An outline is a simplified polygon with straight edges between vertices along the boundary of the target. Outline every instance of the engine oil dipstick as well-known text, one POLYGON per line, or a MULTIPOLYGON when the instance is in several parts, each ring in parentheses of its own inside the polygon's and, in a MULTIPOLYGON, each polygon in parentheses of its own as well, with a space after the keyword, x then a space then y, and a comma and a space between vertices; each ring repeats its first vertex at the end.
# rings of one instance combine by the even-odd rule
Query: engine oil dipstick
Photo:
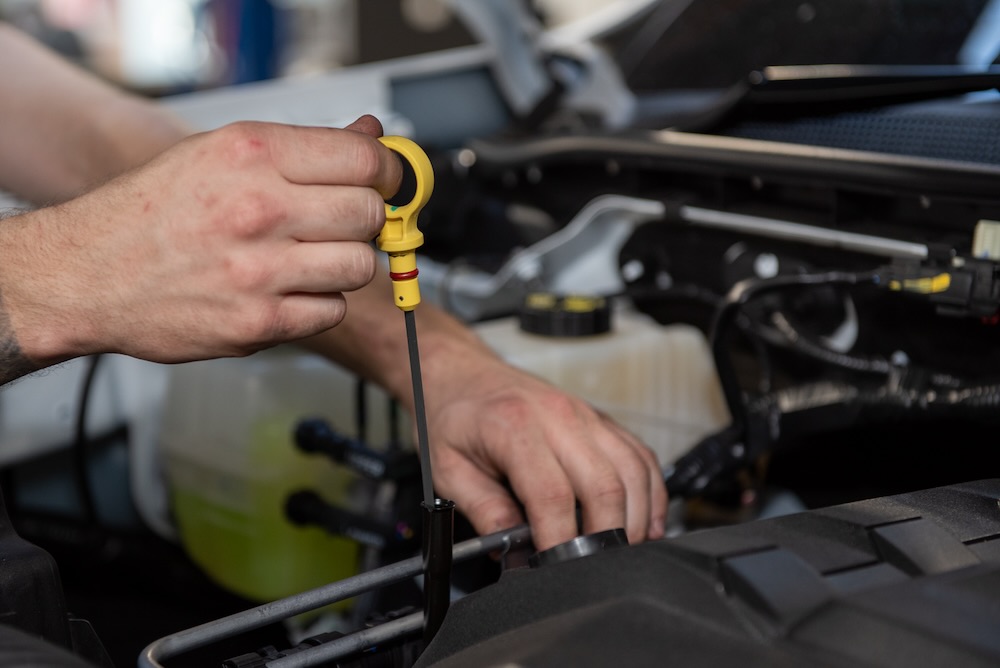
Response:
POLYGON ((394 303, 404 314, 412 383, 423 496, 423 507, 424 641, 428 644, 440 627, 449 605, 455 505, 452 501, 436 498, 433 488, 426 416, 414 310, 420 302, 416 249, 423 244, 423 235, 417 227, 417 216, 429 200, 434 184, 433 169, 427 156, 417 144, 405 137, 387 136, 379 139, 385 146, 400 155, 413 171, 415 178, 415 194, 408 203, 401 205, 385 204, 386 223, 377 239, 378 248, 388 254, 390 278, 392 282, 394 303))

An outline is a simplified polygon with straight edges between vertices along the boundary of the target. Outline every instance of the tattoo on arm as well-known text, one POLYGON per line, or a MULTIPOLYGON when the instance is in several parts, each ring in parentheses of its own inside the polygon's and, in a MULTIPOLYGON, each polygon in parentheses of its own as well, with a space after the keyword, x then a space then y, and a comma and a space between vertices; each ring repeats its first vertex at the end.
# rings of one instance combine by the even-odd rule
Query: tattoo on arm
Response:
MULTIPOLYGON (((2 285, 0 288, 0 386, 37 370, 41 367, 26 358, 22 353, 9 318, 3 299, 2 285)), ((25 210, 5 210, 0 212, 0 221, 25 212, 25 210)))
POLYGON ((10 324, 9 319, 0 299, 0 384, 5 384, 39 369, 40 367, 29 360, 22 354, 16 338, 10 324))

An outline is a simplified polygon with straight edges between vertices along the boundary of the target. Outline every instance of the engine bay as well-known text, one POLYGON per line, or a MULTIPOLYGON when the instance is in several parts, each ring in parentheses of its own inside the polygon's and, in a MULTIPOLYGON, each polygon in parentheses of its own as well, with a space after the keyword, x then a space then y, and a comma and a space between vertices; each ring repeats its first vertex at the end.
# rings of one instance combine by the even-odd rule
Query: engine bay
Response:
POLYGON ((723 9, 705 2, 625 2, 605 15, 608 24, 545 32, 512 3, 452 3, 481 44, 416 58, 355 66, 320 81, 287 81, 179 96, 164 103, 202 128, 248 112, 261 119, 332 124, 358 110, 379 112, 389 132, 412 135, 431 157, 437 190, 422 215, 421 275, 433 300, 465 321, 506 358, 580 394, 651 444, 659 459, 671 501, 667 539, 631 546, 617 534, 586 536, 553 552, 535 553, 527 526, 479 537, 461 516, 456 519, 448 612, 436 633, 425 634, 426 563, 420 557, 420 470, 399 405, 352 376, 286 353, 173 368, 155 400, 166 405, 155 448, 164 470, 135 472, 136 438, 147 424, 113 419, 83 445, 8 462, 2 471, 10 554, 20 553, 24 537, 54 555, 58 568, 31 551, 11 581, 44 581, 48 621, 25 611, 24 597, 3 600, 15 624, 98 665, 181 666, 494 666, 719 664, 847 666, 995 665, 999 659, 1000 453, 988 445, 1000 419, 1000 107, 998 66, 959 57, 991 15, 994 2, 854 3, 743 1, 723 9), (523 330, 528 305, 541 294, 584 297, 604 307, 610 334, 541 340, 523 330), (98 494, 82 519, 38 501, 82 469, 132 481, 132 500, 98 494), (704 56, 728 39, 741 57, 718 63, 704 56), (229 504, 244 496, 267 501, 261 516, 229 504), (234 462, 228 453, 249 443, 256 459, 234 462), (447 94, 464 103, 441 111, 434 101, 447 94), (107 519, 114 505, 129 506, 125 519, 107 519), (273 437, 277 455, 257 446, 273 437))

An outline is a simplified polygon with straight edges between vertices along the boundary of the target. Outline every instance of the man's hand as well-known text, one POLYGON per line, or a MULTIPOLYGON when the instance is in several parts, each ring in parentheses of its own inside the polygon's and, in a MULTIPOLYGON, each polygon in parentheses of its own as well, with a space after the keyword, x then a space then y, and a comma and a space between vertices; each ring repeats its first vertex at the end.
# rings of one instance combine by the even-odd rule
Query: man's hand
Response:
POLYGON ((342 293, 362 287, 372 279, 377 265, 369 242, 384 225, 383 198, 396 192, 402 174, 398 159, 373 138, 382 131, 376 119, 365 117, 348 129, 307 128, 258 123, 240 123, 186 139, 142 167, 72 201, 4 221, 0 228, 0 281, 4 309, 23 356, 40 366, 94 352, 118 352, 153 361, 171 362, 244 355, 279 342, 294 340, 332 328, 343 319, 346 307, 342 293))
MULTIPOLYGON (((487 534, 525 521, 516 497, 522 503, 538 549, 545 549, 577 536, 576 503, 581 504, 584 532, 626 527, 630 543, 663 536, 667 502, 665 488, 655 455, 630 434, 580 400, 501 360, 469 329, 432 304, 424 302, 416 310, 435 487, 440 494, 455 501, 477 530, 487 534)), ((412 410, 412 393, 403 318, 392 302, 390 281, 382 271, 369 286, 347 295, 351 313, 341 326, 305 342, 311 348, 379 383, 412 410)))
POLYGON ((506 486, 522 501, 537 549, 543 550, 577 536, 576 502, 582 510, 584 534, 623 526, 631 543, 663 537, 667 502, 666 491, 655 455, 627 431, 580 400, 475 348, 427 360, 428 416, 435 485, 440 494, 455 501, 479 533, 490 533, 523 522, 522 512, 506 486))

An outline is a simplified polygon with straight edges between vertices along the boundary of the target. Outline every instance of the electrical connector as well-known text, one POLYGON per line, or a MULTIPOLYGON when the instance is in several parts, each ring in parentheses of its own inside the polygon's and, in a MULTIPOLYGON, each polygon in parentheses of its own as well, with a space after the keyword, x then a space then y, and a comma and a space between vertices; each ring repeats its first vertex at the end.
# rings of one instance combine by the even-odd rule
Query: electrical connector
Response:
POLYGON ((952 259, 949 265, 930 265, 912 261, 901 261, 879 270, 880 284, 890 290, 926 296, 931 303, 935 304, 938 314, 959 317, 993 317, 1000 307, 1000 281, 997 274, 998 264, 990 259, 967 258, 958 256, 952 259))

